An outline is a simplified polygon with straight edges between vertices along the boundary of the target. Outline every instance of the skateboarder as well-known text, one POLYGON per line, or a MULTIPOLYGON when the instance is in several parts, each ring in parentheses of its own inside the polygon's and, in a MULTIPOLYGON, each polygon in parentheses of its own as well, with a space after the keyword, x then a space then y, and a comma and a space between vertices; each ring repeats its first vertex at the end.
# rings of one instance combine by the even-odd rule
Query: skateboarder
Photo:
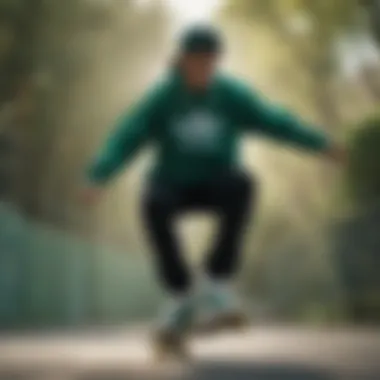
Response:
POLYGON ((158 341, 162 347, 179 351, 183 349, 183 338, 191 326, 201 298, 208 305, 210 320, 214 326, 236 325, 244 321, 244 315, 231 289, 230 284, 237 272, 241 261, 240 252, 242 238, 248 215, 256 198, 257 184, 246 172, 238 159, 240 143, 243 136, 259 134, 278 140, 286 144, 336 160, 343 159, 344 150, 319 130, 308 126, 290 113, 269 103, 256 91, 243 82, 220 72, 218 66, 224 51, 224 42, 219 31, 208 25, 192 27, 185 31, 180 39, 176 59, 167 76, 154 85, 138 103, 121 118, 115 130, 88 170, 90 186, 84 191, 84 196, 92 201, 126 164, 131 163, 139 149, 149 144, 155 149, 156 156, 142 196, 145 230, 152 246, 152 253, 161 284, 165 286, 172 299, 172 305, 167 310, 158 328, 158 341), (198 292, 194 291, 195 285, 174 230, 175 217, 190 210, 200 210, 214 213, 219 218, 220 224, 214 245, 205 257, 203 288, 198 292))

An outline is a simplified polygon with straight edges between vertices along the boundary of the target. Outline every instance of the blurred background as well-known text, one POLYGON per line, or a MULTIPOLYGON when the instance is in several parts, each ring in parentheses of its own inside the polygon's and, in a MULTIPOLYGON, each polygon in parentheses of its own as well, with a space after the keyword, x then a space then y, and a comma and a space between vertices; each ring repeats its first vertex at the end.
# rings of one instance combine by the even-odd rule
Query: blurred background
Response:
MULTIPOLYGON (((200 20, 211 20, 222 27, 229 42, 229 52, 225 63, 226 69, 240 75, 274 101, 285 105, 350 147, 349 167, 342 169, 265 141, 247 139, 244 148, 245 163, 260 178, 262 190, 255 217, 247 231, 244 268, 239 279, 239 285, 255 315, 266 321, 315 325, 379 324, 380 318, 380 138, 380 1, 374 0, 202 0, 0 0, 0 327, 3 332, 33 329, 70 328, 131 323, 152 318, 163 297, 156 284, 150 262, 151 256, 142 233, 139 212, 139 199, 143 174, 150 162, 150 151, 144 152, 134 164, 110 186, 106 198, 95 208, 89 209, 78 203, 78 192, 82 184, 84 168, 113 126, 114 119, 162 73, 170 60, 177 31, 188 23, 200 20)), ((213 232, 213 221, 204 216, 195 216, 180 222, 190 259, 196 266, 213 232)))
MULTIPOLYGON (((157 369, 146 371, 148 337, 136 327, 154 317, 164 297, 156 282, 150 255, 141 227, 139 209, 142 181, 150 159, 149 149, 124 173, 110 185, 104 200, 92 209, 77 202, 86 165, 107 136, 116 118, 165 70, 171 59, 178 31, 189 23, 202 20, 217 23, 223 30, 230 45, 224 68, 242 77, 275 102, 283 104, 349 147, 349 163, 344 169, 266 141, 246 139, 243 155, 248 169, 261 180, 261 195, 245 237, 245 261, 238 283, 256 324, 251 330, 234 338, 221 337, 195 349, 202 359, 191 379, 247 379, 284 380, 379 379, 380 323, 380 112, 380 0, 0 0, 0 378, 15 378, 3 372, 10 368, 24 371, 25 379, 80 379, 65 372, 92 368, 94 373, 82 379, 115 379, 115 371, 121 368, 120 378, 126 379, 125 369, 137 364, 133 379, 158 378, 157 369), (53 362, 59 370, 46 375, 53 362)), ((213 235, 214 221, 201 214, 179 221, 190 262, 196 267, 213 235)))

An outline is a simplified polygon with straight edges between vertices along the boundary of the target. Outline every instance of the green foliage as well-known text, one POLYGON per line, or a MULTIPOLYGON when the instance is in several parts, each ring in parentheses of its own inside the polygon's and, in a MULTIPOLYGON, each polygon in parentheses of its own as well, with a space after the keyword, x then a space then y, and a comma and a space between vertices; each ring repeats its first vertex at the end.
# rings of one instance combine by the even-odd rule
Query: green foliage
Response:
POLYGON ((360 211, 358 215, 352 217, 341 225, 337 234, 335 251, 337 263, 346 295, 347 312, 353 322, 378 322, 380 317, 380 301, 379 297, 380 283, 378 274, 380 243, 378 228, 380 221, 380 210, 379 206, 380 198, 380 115, 374 115, 358 124, 350 136, 350 158, 347 173, 347 178, 350 202, 360 211))
POLYGON ((372 34, 379 44, 380 42, 380 5, 379 1, 375 0, 361 0, 361 4, 363 8, 366 12, 368 18, 367 18, 370 30, 371 30, 372 34))
POLYGON ((379 321, 380 315, 380 300, 379 296, 380 288, 380 278, 378 275, 378 270, 380 263, 380 240, 378 232, 378 228, 380 221, 380 210, 378 206, 366 211, 363 215, 352 218, 348 221, 340 226, 336 235, 336 245, 334 251, 337 265, 344 289, 345 296, 346 310, 351 320, 358 322, 368 322, 379 321))
POLYGON ((304 73, 306 86, 314 110, 318 116, 318 122, 327 126, 335 126, 340 124, 342 115, 339 110, 337 97, 333 93, 336 86, 336 72, 338 68, 335 51, 336 43, 342 36, 350 34, 352 28, 362 28, 360 6, 356 0, 339 0, 335 1, 323 0, 319 1, 297 0, 286 0, 282 1, 270 0, 229 0, 226 13, 226 19, 237 18, 253 25, 259 24, 278 40, 290 53, 294 62, 292 66, 297 65, 299 74, 304 73))
POLYGON ((1 0, 0 3, 0 17, 4 19, 6 15, 7 16, 11 18, 20 13, 26 2, 25 0, 1 0))
POLYGON ((227 11, 232 11, 236 14, 244 15, 251 18, 263 18, 274 21, 280 18, 286 18, 291 17, 297 14, 301 14, 310 19, 313 23, 317 32, 326 36, 330 35, 334 32, 338 31, 352 24, 359 9, 359 3, 355 0, 343 0, 331 1, 327 0, 321 1, 295 0, 285 0, 280 2, 275 0, 231 0, 227 5, 227 11))
POLYGON ((351 149, 350 162, 348 172, 348 178, 349 188, 354 201, 364 205, 375 203, 380 200, 380 116, 377 115, 362 122, 355 131, 351 138, 351 149))

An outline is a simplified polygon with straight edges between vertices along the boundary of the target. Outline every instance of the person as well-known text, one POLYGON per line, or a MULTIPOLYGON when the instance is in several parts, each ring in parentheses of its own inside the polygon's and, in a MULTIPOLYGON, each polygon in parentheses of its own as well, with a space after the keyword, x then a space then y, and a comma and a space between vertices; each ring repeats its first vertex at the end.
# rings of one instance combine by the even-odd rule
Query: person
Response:
POLYGON ((237 273, 241 259, 240 250, 249 212, 254 206, 257 196, 257 182, 248 175, 239 161, 239 147, 242 136, 246 134, 260 134, 308 151, 317 153, 336 160, 342 159, 345 150, 319 130, 310 127, 287 111, 271 104, 242 81, 221 72, 219 64, 225 48, 221 33, 214 27, 206 25, 196 25, 187 29, 180 38, 177 56, 167 76, 154 85, 143 97, 120 121, 104 147, 90 166, 88 178, 90 186, 83 191, 86 200, 95 200, 102 188, 118 173, 122 166, 132 161, 139 149, 149 143, 153 146, 156 152, 155 164, 148 178, 142 198, 142 210, 145 229, 153 248, 154 259, 161 280, 174 300, 158 328, 159 342, 178 351, 182 346, 183 338, 194 322, 197 308, 201 302, 208 305, 209 319, 214 326, 224 327, 237 325, 244 320, 244 313, 232 290, 231 283, 237 273), (180 242, 174 231, 175 218, 185 212, 199 210, 213 213, 219 218, 220 224, 215 244, 206 257, 201 290, 197 287, 184 258, 180 242))

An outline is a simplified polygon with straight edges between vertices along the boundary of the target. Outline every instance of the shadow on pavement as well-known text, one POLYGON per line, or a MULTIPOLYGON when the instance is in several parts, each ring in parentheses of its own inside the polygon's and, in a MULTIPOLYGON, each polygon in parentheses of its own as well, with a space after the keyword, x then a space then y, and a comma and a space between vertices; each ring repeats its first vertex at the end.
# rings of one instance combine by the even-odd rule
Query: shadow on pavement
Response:
MULTIPOLYGON (((170 376, 167 374, 164 376, 158 373, 145 375, 110 371, 106 373, 98 373, 88 374, 70 380, 154 380, 160 379, 167 380, 261 380, 334 380, 338 378, 323 369, 293 364, 264 364, 260 363, 216 362, 203 362, 196 365, 185 373, 170 376)), ((345 380, 340 378, 338 380, 345 380)))
POLYGON ((186 380, 238 380, 324 380, 334 380, 334 376, 323 369, 297 365, 298 364, 266 364, 254 362, 250 363, 223 362, 223 363, 217 362, 200 363, 186 380))

